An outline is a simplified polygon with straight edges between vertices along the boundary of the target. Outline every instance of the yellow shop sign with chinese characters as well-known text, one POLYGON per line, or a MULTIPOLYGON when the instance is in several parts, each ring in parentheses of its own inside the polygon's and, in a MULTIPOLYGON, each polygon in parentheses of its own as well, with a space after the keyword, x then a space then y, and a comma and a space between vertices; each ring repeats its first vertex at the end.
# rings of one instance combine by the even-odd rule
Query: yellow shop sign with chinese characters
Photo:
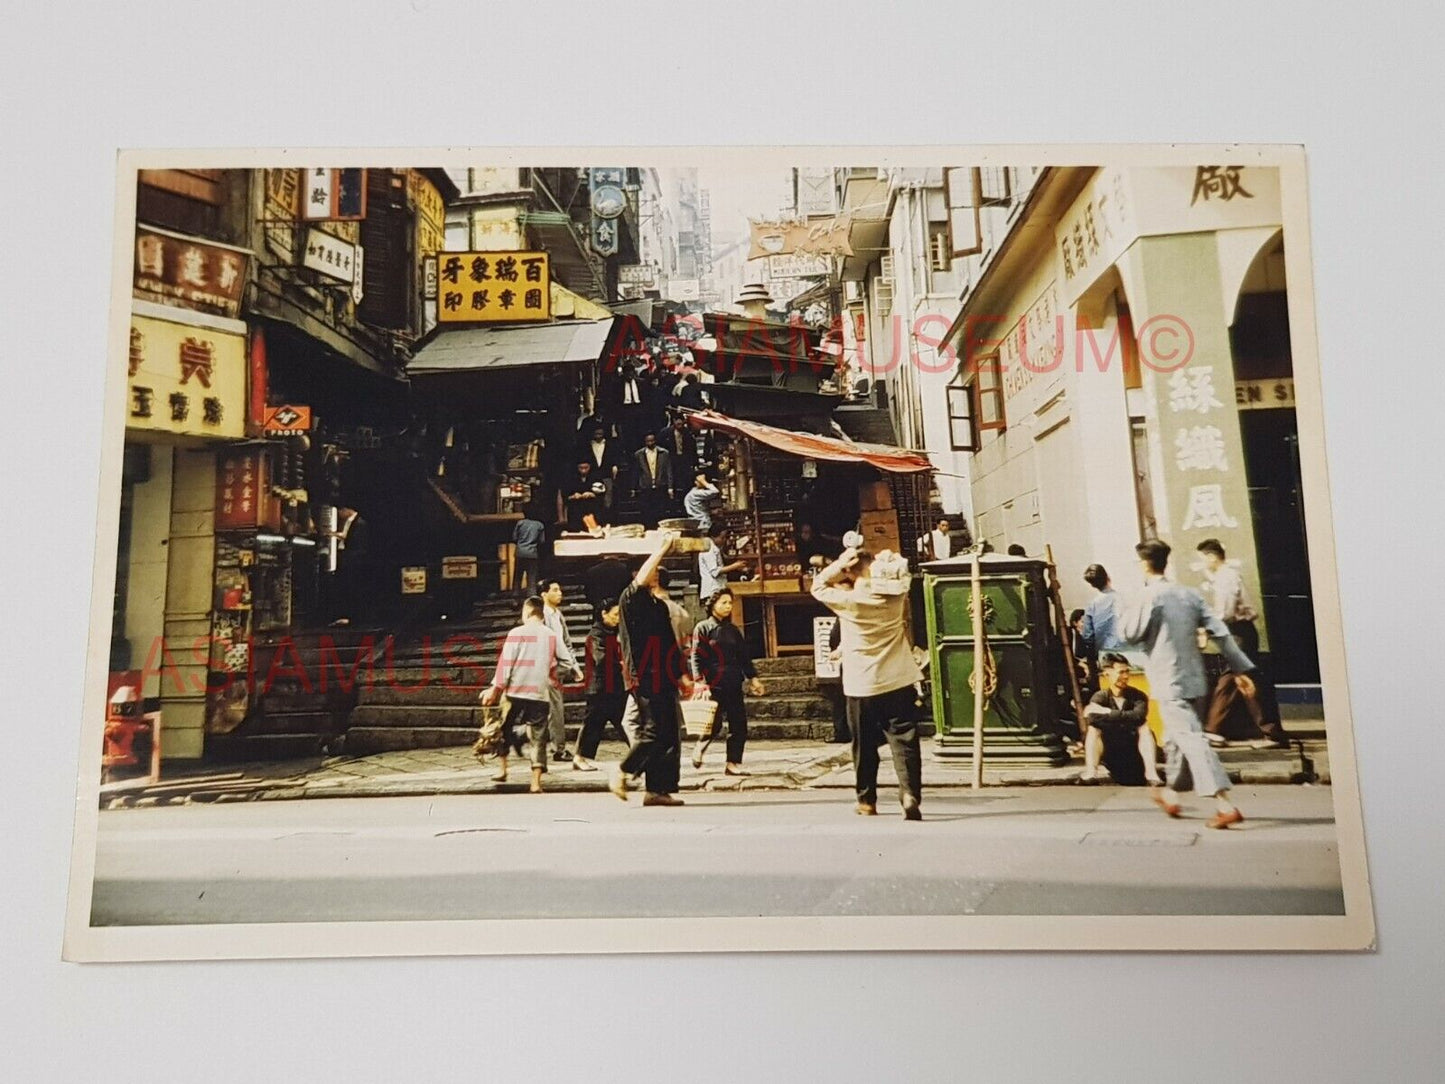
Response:
POLYGON ((234 439, 244 437, 246 414, 246 336, 199 324, 181 323, 133 313, 129 333, 126 428, 175 435, 234 439))
POLYGON ((547 320, 551 317, 549 261, 547 253, 538 251, 497 251, 493 252, 444 253, 438 254, 438 321, 442 323, 490 323, 547 320))

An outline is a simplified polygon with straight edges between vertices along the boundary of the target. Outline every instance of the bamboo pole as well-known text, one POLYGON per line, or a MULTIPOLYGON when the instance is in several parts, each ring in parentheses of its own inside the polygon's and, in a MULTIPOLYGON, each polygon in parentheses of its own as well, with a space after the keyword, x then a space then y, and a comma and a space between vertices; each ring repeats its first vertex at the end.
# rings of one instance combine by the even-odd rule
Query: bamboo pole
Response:
POLYGON ((1062 603, 1059 583, 1052 553, 1051 545, 1046 545, 1045 552, 1049 576, 1049 586, 1064 656, 1069 677, 1075 714, 1081 740, 1086 736, 1087 726, 1081 698, 1081 692, 1071 644, 1072 629, 1068 626, 1067 615, 1062 603))
POLYGON ((973 637, 973 695, 972 772, 972 789, 981 789, 983 785, 983 730, 985 709, 984 636, 984 611, 981 578, 980 553, 975 549, 971 563, 971 602, 973 637))

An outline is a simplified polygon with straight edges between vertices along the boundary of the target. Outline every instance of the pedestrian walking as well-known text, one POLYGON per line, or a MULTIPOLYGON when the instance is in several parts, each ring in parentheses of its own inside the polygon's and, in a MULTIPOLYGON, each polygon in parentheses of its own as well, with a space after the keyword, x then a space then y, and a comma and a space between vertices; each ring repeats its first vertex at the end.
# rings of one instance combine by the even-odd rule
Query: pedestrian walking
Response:
POLYGON ((906 608, 910 577, 905 559, 886 550, 875 557, 860 549, 861 537, 850 532, 842 555, 816 576, 811 594, 837 615, 840 628, 841 669, 856 777, 856 812, 862 815, 877 815, 878 748, 885 740, 889 745, 898 778, 900 802, 907 820, 921 820, 921 752, 914 714, 915 684, 923 679, 907 635, 906 608))
POLYGON ((544 622, 558 639, 560 667, 559 677, 549 690, 549 731, 556 761, 563 762, 568 760, 565 720, 565 707, 561 681, 564 674, 574 683, 581 682, 585 676, 578 663, 564 615, 561 609, 564 599, 563 585, 557 579, 549 579, 543 583, 544 622))
POLYGON ((549 699, 551 691, 557 686, 557 666, 563 662, 560 642, 543 621, 543 599, 533 595, 523 602, 520 624, 509 631, 500 649, 495 677, 481 695, 483 706, 496 706, 505 694, 508 704, 503 724, 503 741, 495 782, 506 782, 508 770, 507 750, 519 747, 520 730, 525 730, 532 744, 530 792, 540 793, 547 764, 549 699))
POLYGON ((629 745, 630 739, 621 727, 627 696, 622 671, 618 630, 620 623, 620 607, 616 598, 602 600, 599 614, 586 642, 588 657, 587 711, 572 761, 574 770, 596 771, 595 756, 606 725, 610 722, 629 745))
POLYGON ((1209 582, 1211 609, 1226 625, 1243 653, 1255 663, 1255 670, 1251 677, 1253 689, 1249 692, 1230 674, 1222 675, 1215 686, 1209 705, 1205 726, 1206 737, 1214 744, 1225 744, 1224 728, 1237 699, 1241 696, 1257 734, 1250 744, 1256 748, 1279 747, 1288 748, 1289 742, 1283 728, 1274 687, 1260 660, 1257 624, 1258 611, 1249 596, 1239 571, 1227 563, 1226 552, 1219 540, 1210 538, 1195 547, 1202 557, 1209 582))
POLYGON ((608 787, 614 795, 626 801, 629 777, 643 774, 645 781, 644 806, 675 806, 684 804, 676 795, 680 779, 680 731, 679 682, 689 684, 685 671, 679 674, 674 614, 659 581, 661 565, 678 536, 665 530, 655 551, 644 563, 619 599, 621 615, 619 639, 625 679, 637 712, 636 739, 623 761, 614 767, 608 787))
POLYGON ((695 627, 689 659, 691 675, 698 686, 695 694, 711 698, 717 706, 711 725, 699 738, 692 757, 693 768, 701 769, 707 749, 718 734, 725 718, 727 727, 725 774, 735 776, 748 775, 741 765, 749 729, 743 687, 753 696, 765 696, 765 687, 759 679, 743 633, 733 621, 734 595, 724 586, 706 601, 707 617, 695 627))
POLYGON ((1152 694, 1159 702, 1163 724, 1166 756, 1165 786, 1154 791, 1152 798, 1171 818, 1180 816, 1178 792, 1191 786, 1202 795, 1215 798, 1217 814, 1206 823, 1209 828, 1224 829, 1245 819, 1229 797, 1230 780, 1204 734, 1202 713, 1208 688, 1198 634, 1200 629, 1216 644, 1231 670, 1247 677, 1254 666, 1236 644, 1226 625, 1210 611, 1200 593, 1164 579, 1171 548, 1162 540, 1151 540, 1136 546, 1146 584, 1137 598, 1118 607, 1118 634, 1123 641, 1142 646, 1146 653, 1145 670, 1152 694))
POLYGON ((541 550, 545 534, 545 528, 533 506, 529 505, 522 520, 516 523, 513 530, 514 560, 513 593, 522 597, 525 591, 537 592, 541 550))

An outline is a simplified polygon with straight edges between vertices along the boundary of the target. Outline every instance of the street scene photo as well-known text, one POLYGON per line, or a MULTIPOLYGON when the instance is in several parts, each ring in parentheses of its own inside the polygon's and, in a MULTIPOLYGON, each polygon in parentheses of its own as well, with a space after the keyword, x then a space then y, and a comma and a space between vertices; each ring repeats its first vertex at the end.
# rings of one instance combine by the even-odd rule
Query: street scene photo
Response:
MULTIPOLYGON (((315 923, 1038 916, 1358 918, 1364 875, 1342 857, 1339 772, 1354 780, 1320 427, 1309 274, 1294 227, 1304 177, 1255 152, 1220 162, 1141 152, 1090 165, 1020 164, 939 148, 931 165, 856 149, 830 165, 790 160, 788 152, 629 155, 525 166, 513 155, 450 152, 403 165, 308 166, 237 159, 229 168, 186 168, 174 151, 128 173, 125 353, 110 360, 119 501, 98 590, 90 744, 71 918, 89 930, 315 923)), ((529 925, 528 951, 561 943, 529 925)))

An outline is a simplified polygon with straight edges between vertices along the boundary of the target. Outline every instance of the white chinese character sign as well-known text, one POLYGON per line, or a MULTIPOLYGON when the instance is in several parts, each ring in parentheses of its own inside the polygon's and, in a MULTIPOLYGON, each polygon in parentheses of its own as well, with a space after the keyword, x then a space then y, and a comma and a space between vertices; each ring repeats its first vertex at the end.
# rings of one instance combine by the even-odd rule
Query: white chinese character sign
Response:
POLYGON ((547 252, 537 251, 491 252, 441 253, 438 257, 438 322, 443 323, 493 323, 550 320, 550 270, 547 252))

